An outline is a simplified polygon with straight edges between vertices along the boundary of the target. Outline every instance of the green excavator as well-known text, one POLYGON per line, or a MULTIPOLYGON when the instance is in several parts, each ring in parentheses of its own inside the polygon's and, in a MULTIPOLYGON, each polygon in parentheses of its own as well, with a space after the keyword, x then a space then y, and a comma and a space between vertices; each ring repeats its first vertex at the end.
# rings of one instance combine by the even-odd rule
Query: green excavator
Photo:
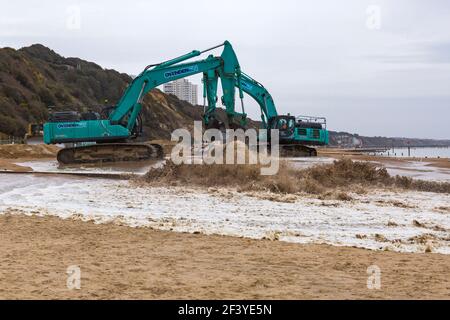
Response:
MULTIPOLYGON (((274 105, 269 93, 263 87, 242 72, 235 52, 229 42, 225 40, 223 44, 201 51, 195 50, 182 56, 160 63, 147 66, 142 73, 133 79, 116 106, 107 109, 102 115, 94 112, 90 112, 81 114, 75 111, 61 112, 53 112, 48 122, 44 124, 44 142, 48 144, 63 144, 71 146, 61 149, 58 153, 57 158, 60 163, 67 164, 101 162, 134 161, 163 158, 163 149, 159 144, 138 143, 130 142, 142 134, 142 121, 140 113, 144 96, 151 90, 165 83, 197 74, 203 73, 204 94, 208 101, 208 106, 205 110, 204 119, 205 127, 228 128, 244 127, 247 121, 243 103, 243 92, 247 92, 260 103, 263 116, 263 127, 280 129, 280 139, 284 145, 288 140, 294 145, 300 144, 292 141, 296 137, 291 132, 296 132, 294 122, 295 118, 289 116, 278 116, 274 105), (220 78, 223 93, 222 100, 227 116, 227 123, 223 124, 218 121, 215 116, 217 97, 218 78, 220 78), (223 47, 222 55, 218 56, 209 55, 206 59, 190 62, 185 61, 220 47, 223 47), (236 112, 235 101, 235 93, 237 87, 242 105, 242 112, 236 112)), ((327 136, 322 137, 324 143, 327 136)), ((309 143, 313 140, 305 140, 309 143)))
POLYGON ((81 114, 75 111, 61 112, 53 112, 48 122, 44 124, 44 142, 48 144, 63 144, 72 146, 61 149, 57 155, 58 162, 65 164, 101 162, 133 161, 159 158, 163 157, 163 148, 157 144, 137 143, 129 142, 142 134, 142 121, 140 117, 140 113, 144 96, 151 90, 165 83, 197 74, 210 72, 220 76, 222 83, 222 88, 226 95, 224 99, 230 119, 239 115, 234 112, 234 80, 240 67, 235 53, 230 43, 227 41, 222 44, 206 50, 201 51, 195 50, 189 53, 171 60, 147 66, 129 85, 117 105, 109 109, 106 115, 102 117, 99 113, 92 112, 81 114), (219 47, 224 47, 221 56, 210 55, 205 59, 192 62, 183 62, 219 47))
MULTIPOLYGON (((285 156, 317 156, 317 150, 312 146, 321 146, 328 145, 329 141, 328 132, 326 126, 326 119, 323 117, 301 116, 295 117, 289 114, 285 115, 279 115, 272 97, 268 90, 260 83, 240 70, 235 77, 235 87, 238 89, 242 107, 242 113, 237 113, 230 109, 227 113, 229 117, 228 122, 232 128, 246 127, 247 123, 246 115, 243 102, 243 91, 250 96, 258 103, 261 113, 261 127, 265 129, 279 129, 279 137, 280 155, 285 156)), ((208 105, 205 109, 205 113, 204 120, 207 125, 224 129, 226 125, 218 122, 215 118, 216 104, 217 99, 215 95, 219 75, 210 72, 203 80, 204 86, 203 95, 205 100, 207 99, 208 105)), ((270 136, 259 135, 259 143, 270 142, 270 136)), ((226 103, 223 97, 222 104, 226 103)))

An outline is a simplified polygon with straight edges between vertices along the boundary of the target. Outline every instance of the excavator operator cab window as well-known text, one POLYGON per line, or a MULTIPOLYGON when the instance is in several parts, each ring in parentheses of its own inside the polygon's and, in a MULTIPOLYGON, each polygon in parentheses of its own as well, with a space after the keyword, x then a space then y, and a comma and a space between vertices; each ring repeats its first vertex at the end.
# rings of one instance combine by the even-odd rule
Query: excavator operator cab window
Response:
POLYGON ((294 128, 295 126, 295 118, 293 117, 280 117, 273 122, 272 127, 274 129, 278 129, 282 131, 295 129, 294 128))

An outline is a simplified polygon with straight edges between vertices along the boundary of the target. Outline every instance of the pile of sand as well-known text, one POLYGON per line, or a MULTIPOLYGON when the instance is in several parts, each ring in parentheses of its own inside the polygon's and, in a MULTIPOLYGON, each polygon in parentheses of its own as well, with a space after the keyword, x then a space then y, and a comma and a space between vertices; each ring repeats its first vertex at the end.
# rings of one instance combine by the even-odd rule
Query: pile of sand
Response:
POLYGON ((0 145, 0 158, 6 159, 27 158, 34 158, 32 159, 41 158, 51 158, 55 157, 60 148, 56 146, 52 145, 43 145, 45 144, 37 145, 15 144, 8 144, 6 145, 0 145))
MULTIPOLYGON (((146 182, 178 184, 188 184, 206 186, 234 186, 249 182, 260 181, 262 177, 261 174, 261 165, 257 164, 215 164, 211 165, 205 164, 185 164, 177 165, 169 159, 164 166, 150 170, 143 179, 146 182)), ((237 162, 238 151, 243 152, 246 160, 248 161, 251 152, 247 146, 238 142, 235 142, 222 146, 223 155, 225 160, 227 149, 233 147, 231 155, 234 155, 235 162, 237 162)), ((213 148, 210 148, 208 152, 214 153, 213 148)))
POLYGON ((307 169, 299 170, 292 167, 287 163, 281 161, 278 174, 271 176, 261 176, 259 165, 204 165, 194 165, 186 164, 176 165, 169 160, 163 167, 151 170, 142 178, 146 183, 160 185, 192 185, 208 187, 235 187, 242 191, 267 191, 276 193, 289 194, 307 193, 323 196, 331 193, 340 200, 352 200, 344 192, 351 191, 359 193, 364 192, 369 189, 380 188, 393 188, 444 193, 450 193, 450 183, 417 180, 398 176, 394 177, 390 176, 385 168, 368 162, 353 161, 348 159, 334 161, 332 164, 319 165, 307 169))

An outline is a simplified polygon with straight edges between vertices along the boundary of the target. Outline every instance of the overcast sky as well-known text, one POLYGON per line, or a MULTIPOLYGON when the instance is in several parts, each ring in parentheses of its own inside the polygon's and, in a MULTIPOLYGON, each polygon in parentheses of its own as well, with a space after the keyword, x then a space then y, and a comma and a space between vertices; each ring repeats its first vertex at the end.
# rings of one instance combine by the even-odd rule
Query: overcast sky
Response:
MULTIPOLYGON (((111 68, 131 74, 138 74, 146 65, 175 57, 195 49, 205 49, 228 39, 236 50, 243 70, 268 88, 275 100, 279 113, 326 116, 330 129, 369 135, 418 137, 450 139, 450 0, 341 0, 290 1, 240 0, 214 1, 210 0, 84 1, 20 1, 0 0, 0 47, 8 46, 18 48, 36 43, 46 45, 65 57, 74 56, 95 62, 105 68, 111 68)), ((246 111, 254 118, 259 119, 259 107, 246 96, 246 111)), ((200 85, 200 75, 190 79, 200 85)))

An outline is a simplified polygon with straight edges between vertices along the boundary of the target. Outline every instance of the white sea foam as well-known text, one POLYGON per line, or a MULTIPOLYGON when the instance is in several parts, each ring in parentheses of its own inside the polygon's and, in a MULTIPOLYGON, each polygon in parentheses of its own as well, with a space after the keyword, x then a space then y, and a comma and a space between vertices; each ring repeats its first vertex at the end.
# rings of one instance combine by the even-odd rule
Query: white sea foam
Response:
POLYGON ((293 203, 283 203, 249 197, 236 192, 217 192, 213 194, 203 191, 178 187, 172 188, 134 187, 127 181, 116 181, 96 179, 57 177, 43 177, 28 175, 15 176, 13 182, 10 175, 0 174, 0 212, 4 212, 8 209, 20 210, 30 214, 50 214, 65 218, 75 215, 100 222, 117 221, 133 226, 150 226, 154 228, 184 232, 199 231, 206 234, 218 234, 256 238, 278 238, 283 241, 303 243, 325 243, 342 246, 355 246, 371 249, 388 249, 405 252, 423 252, 426 244, 410 241, 411 238, 428 234, 434 237, 433 252, 450 254, 450 213, 435 209, 441 207, 448 207, 450 203, 450 195, 419 192, 378 192, 364 196, 352 195, 356 201, 324 201, 307 197, 300 197, 293 203), (407 204, 407 208, 391 205, 395 201, 407 204), (417 227, 413 221, 419 222, 426 227, 417 227))

